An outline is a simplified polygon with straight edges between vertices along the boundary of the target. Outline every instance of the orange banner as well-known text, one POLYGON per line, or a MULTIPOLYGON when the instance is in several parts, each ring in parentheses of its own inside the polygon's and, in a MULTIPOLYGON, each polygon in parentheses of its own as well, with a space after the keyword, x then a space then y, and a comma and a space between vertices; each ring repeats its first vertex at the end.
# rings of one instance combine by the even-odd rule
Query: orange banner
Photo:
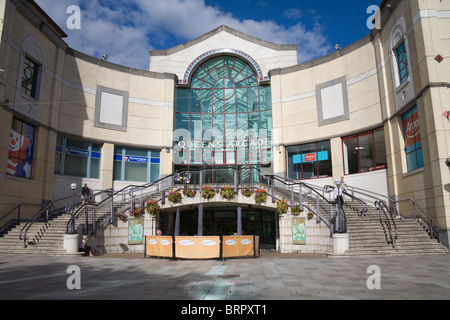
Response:
POLYGON ((223 258, 235 257, 239 257, 254 256, 254 236, 223 236, 223 258))
POLYGON ((160 257, 171 258, 173 257, 173 252, 172 237, 168 236, 146 236, 146 256, 160 257))
POLYGON ((175 237, 175 257, 183 259, 209 259, 220 258, 220 237, 175 237))

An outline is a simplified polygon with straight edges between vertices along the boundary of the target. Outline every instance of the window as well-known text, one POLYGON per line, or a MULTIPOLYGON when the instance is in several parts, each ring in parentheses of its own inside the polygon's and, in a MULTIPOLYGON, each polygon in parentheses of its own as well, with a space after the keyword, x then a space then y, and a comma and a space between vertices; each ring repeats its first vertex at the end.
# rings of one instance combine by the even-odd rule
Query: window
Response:
POLYGON ((54 173, 59 175, 72 176, 85 178, 100 179, 100 171, 101 151, 102 145, 58 136, 57 141, 55 160, 55 166, 54 173))
POLYGON ((405 41, 404 41, 397 47, 396 51, 399 73, 399 78, 400 84, 404 83, 408 78, 409 76, 408 61, 406 48, 405 41))
POLYGON ((270 86, 260 86, 255 72, 251 66, 238 57, 228 56, 217 56, 206 61, 198 67, 191 79, 190 88, 177 88, 176 93, 176 107, 175 121, 177 132, 174 151, 176 164, 185 166, 218 165, 229 166, 248 165, 264 165, 272 162, 272 119, 271 90, 270 86))
POLYGON ((344 169, 345 175, 373 171, 387 168, 387 162, 384 135, 384 129, 378 129, 348 137, 343 139, 344 169))
POLYGON ((23 93, 37 100, 37 86, 38 80, 39 64, 38 64, 32 60, 27 56, 25 56, 23 73, 22 84, 22 93, 23 93))
POLYGON ((405 148, 407 163, 408 172, 415 170, 424 166, 423 156, 422 149, 421 134, 420 123, 418 116, 418 111, 417 106, 415 106, 402 116, 403 121, 403 130, 405 138, 405 148))
POLYGON ((160 179, 160 157, 161 159, 160 151, 128 148, 122 147, 115 147, 114 156, 114 167, 113 176, 115 181, 153 182, 160 179))
POLYGON ((314 179, 332 176, 332 166, 330 141, 315 143, 298 146, 287 147, 288 163, 288 174, 289 178, 302 180, 309 179, 314 179))
POLYGON ((18 119, 13 118, 12 128, 10 133, 9 148, 7 166, 7 174, 9 175, 27 179, 31 179, 31 175, 33 158, 34 141, 35 133, 35 127, 18 119))

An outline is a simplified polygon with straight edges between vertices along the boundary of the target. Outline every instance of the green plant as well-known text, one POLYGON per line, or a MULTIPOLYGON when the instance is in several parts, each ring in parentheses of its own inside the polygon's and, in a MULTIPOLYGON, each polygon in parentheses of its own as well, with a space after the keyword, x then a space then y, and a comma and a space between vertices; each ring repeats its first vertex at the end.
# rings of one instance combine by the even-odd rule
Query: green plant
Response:
POLYGON ((182 197, 180 190, 176 189, 177 190, 170 191, 168 196, 168 200, 173 203, 181 203, 182 197))
POLYGON ((252 191, 250 187, 247 187, 243 189, 242 188, 241 193, 242 195, 249 198, 250 196, 251 198, 252 192, 252 191))
POLYGON ((255 197, 255 203, 258 204, 262 203, 266 203, 267 199, 267 192, 263 189, 262 188, 254 191, 255 197))
POLYGON ((310 212, 310 213, 307 214, 307 216, 308 220, 312 220, 314 218, 314 214, 310 212))
POLYGON ((212 187, 208 186, 204 186, 203 188, 202 186, 202 197, 208 200, 212 199, 215 195, 215 191, 212 187))
POLYGON ((130 216, 134 217, 135 218, 140 218, 143 213, 143 211, 141 207, 139 207, 135 208, 131 213, 130 211, 130 216))
POLYGON ((120 213, 118 216, 118 217, 121 221, 126 222, 127 220, 127 215, 124 213, 120 213))
POLYGON ((186 197, 190 198, 194 198, 196 194, 196 192, 194 190, 186 189, 183 191, 183 195, 186 197))
POLYGON ((156 216, 158 213, 158 209, 159 211, 160 207, 156 200, 151 200, 151 201, 147 203, 146 208, 147 212, 153 217, 157 217, 156 216))
POLYGON ((295 206, 291 208, 291 211, 294 216, 296 216, 300 215, 301 211, 300 206, 295 206))
POLYGON ((287 202, 283 197, 280 202, 277 201, 277 212, 281 215, 283 215, 287 213, 289 208, 287 202))
POLYGON ((221 196, 226 199, 229 200, 233 198, 234 198, 234 189, 228 186, 227 186, 221 189, 221 196))

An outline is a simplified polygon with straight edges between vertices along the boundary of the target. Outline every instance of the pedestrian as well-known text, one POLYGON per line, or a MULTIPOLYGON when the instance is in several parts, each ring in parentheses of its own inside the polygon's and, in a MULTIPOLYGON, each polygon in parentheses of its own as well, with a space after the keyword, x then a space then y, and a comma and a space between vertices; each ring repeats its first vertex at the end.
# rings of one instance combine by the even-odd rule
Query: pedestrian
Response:
POLYGON ((83 238, 80 243, 79 248, 79 252, 84 252, 85 254, 85 256, 93 256, 92 252, 91 251, 91 247, 87 245, 88 237, 85 235, 83 235, 83 238))
POLYGON ((87 203, 90 196, 91 195, 90 190, 87 185, 88 184, 84 184, 84 187, 82 189, 82 203, 85 204, 87 203))
POLYGON ((334 192, 333 192, 336 203, 342 208, 344 203, 344 199, 345 185, 342 181, 340 183, 336 183, 336 187, 334 188, 334 192))

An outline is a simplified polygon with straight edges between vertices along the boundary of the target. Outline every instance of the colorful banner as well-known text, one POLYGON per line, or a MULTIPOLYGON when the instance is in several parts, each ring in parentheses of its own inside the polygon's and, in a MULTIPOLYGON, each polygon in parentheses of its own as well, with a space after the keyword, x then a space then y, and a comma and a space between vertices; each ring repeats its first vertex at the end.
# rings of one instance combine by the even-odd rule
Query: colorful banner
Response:
POLYGON ((254 246, 255 248, 254 240, 254 236, 223 236, 223 258, 237 257, 241 257, 254 256, 254 246))
POLYGON ((14 119, 17 127, 21 125, 21 128, 15 128, 11 129, 10 136, 9 149, 7 165, 7 174, 23 178, 30 179, 31 177, 31 172, 33 156, 34 142, 35 128, 32 126, 14 119))
POLYGON ((143 244, 144 231, 143 224, 143 220, 141 219, 129 219, 128 230, 128 244, 130 245, 134 245, 143 244))
POLYGON ((209 259, 220 258, 220 237, 212 237, 175 237, 175 257, 182 259, 209 259))
POLYGON ((306 245, 306 227, 305 218, 293 218, 293 244, 300 245, 306 245))
POLYGON ((171 258, 173 257, 173 241, 171 236, 146 236, 146 256, 158 257, 171 258))

